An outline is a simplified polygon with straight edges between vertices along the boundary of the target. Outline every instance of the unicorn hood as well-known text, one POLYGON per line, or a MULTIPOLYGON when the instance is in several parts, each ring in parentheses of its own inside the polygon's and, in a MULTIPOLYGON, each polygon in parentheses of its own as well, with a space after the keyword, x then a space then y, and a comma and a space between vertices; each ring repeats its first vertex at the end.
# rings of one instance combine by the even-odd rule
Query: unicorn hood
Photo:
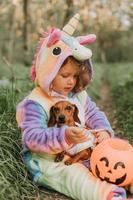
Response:
POLYGON ((38 45, 36 53, 34 58, 31 72, 32 78, 32 79, 36 84, 40 86, 42 90, 48 94, 49 94, 50 85, 53 80, 57 74, 60 68, 67 57, 72 56, 79 61, 87 61, 88 63, 89 71, 91 72, 91 76, 90 80, 92 77, 92 66, 90 60, 92 54, 91 50, 85 47, 84 45, 92 43, 96 40, 96 36, 94 34, 90 34, 86 36, 72 37, 72 35, 77 26, 79 19, 79 14, 76 14, 68 23, 62 30, 56 28, 52 28, 47 32, 43 33, 38 45))

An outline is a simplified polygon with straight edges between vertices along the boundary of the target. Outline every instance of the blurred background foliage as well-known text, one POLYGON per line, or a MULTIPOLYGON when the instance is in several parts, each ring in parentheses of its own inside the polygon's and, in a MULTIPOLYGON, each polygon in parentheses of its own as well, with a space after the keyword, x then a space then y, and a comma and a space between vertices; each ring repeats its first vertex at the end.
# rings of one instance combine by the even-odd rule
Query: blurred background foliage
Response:
POLYGON ((31 60, 33 56, 33 51, 39 38, 41 33, 51 26, 62 28, 74 14, 78 12, 81 16, 81 20, 76 35, 90 33, 95 33, 97 36, 97 41, 95 45, 91 45, 95 53, 93 58, 98 62, 105 62, 128 61, 133 61, 132 51, 133 53, 133 11, 133 4, 132 0, 87 0, 81 0, 83 1, 75 0, 0 0, 0 39, 1 37, 0 44, 0 58, 6 57, 10 62, 22 62, 27 65, 31 64, 31 60))

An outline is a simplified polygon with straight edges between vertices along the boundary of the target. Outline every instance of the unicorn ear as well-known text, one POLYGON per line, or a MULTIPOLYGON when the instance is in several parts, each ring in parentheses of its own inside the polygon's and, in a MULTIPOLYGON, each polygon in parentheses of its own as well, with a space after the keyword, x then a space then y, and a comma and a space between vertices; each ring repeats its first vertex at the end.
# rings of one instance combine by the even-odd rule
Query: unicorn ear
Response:
POLYGON ((85 45, 90 44, 94 42, 95 42, 96 38, 96 35, 94 34, 90 34, 86 36, 80 36, 76 38, 79 42, 81 45, 85 45))
POLYGON ((51 46, 60 40, 61 36, 61 31, 60 30, 55 28, 52 32, 52 34, 51 32, 47 43, 48 48, 49 47, 51 46))
POLYGON ((77 14, 75 14, 63 28, 64 29, 62 29, 64 33, 65 31, 65 34, 72 35, 76 29, 79 21, 80 16, 77 12, 77 14))

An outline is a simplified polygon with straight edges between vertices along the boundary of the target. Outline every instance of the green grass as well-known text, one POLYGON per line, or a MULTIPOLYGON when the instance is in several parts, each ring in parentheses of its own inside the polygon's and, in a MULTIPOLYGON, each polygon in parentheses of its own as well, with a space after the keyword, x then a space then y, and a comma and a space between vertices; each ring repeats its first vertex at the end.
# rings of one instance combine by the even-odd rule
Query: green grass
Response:
MULTIPOLYGON (((19 93, 18 99, 19 97, 21 98, 28 93, 29 90, 33 88, 33 84, 31 80, 30 79, 30 67, 27 67, 21 64, 16 64, 12 65, 10 64, 6 64, 2 62, 0 62, 0 80, 6 80, 7 83, 4 87, 2 84, 2 87, 0 82, 0 88, 6 88, 10 90, 10 91, 14 91, 16 92, 15 94, 16 96, 16 93, 19 93)), ((18 101, 19 103, 19 98, 18 101)))
POLYGON ((18 78, 25 79, 29 76, 30 69, 29 67, 25 67, 25 66, 21 64, 17 64, 16 62, 16 64, 12 64, 8 63, 7 64, 4 62, 0 62, 0 68, 1 72, 0 75, 0 79, 2 79, 6 78, 11 79, 14 72, 14 76, 18 78))
POLYGON ((125 137, 129 139, 132 144, 133 144, 133 137, 132 133, 133 129, 133 81, 128 81, 122 86, 120 86, 113 88, 112 92, 112 96, 115 103, 116 114, 117 122, 117 126, 121 129, 120 134, 125 137))
POLYGON ((34 194, 34 197, 37 190, 37 189, 33 184, 28 178, 27 175, 27 171, 24 166, 21 159, 21 155, 20 153, 22 148, 21 145, 20 138, 20 134, 17 128, 15 120, 15 112, 8 111, 4 111, 0 116, 0 199, 3 200, 10 199, 8 200, 30 199, 29 197, 34 194))
POLYGON ((94 73, 94 77, 90 85, 89 87, 88 85, 87 91, 90 96, 96 101, 98 101, 100 98, 100 93, 98 92, 100 89, 102 82, 103 75, 105 66, 102 64, 95 63, 94 65, 93 63, 94 73))
POLYGON ((4 80, 5 79, 9 80, 9 85, 0 87, 0 200, 15 200, 26 199, 24 200, 34 199, 37 197, 38 189, 29 178, 27 174, 27 171, 22 161, 21 157, 21 153, 22 148, 21 143, 21 134, 17 127, 16 121, 15 119, 16 105, 27 93, 31 89, 32 85, 29 80, 28 73, 29 69, 21 65, 16 65, 11 69, 5 65, 1 63, 0 68, 1 70, 0 79, 4 80))
POLYGON ((133 137, 132 133, 133 129, 133 63, 124 63, 122 64, 108 65, 108 70, 107 75, 108 73, 108 79, 111 89, 112 96, 114 108, 116 110, 116 114, 115 117, 117 120, 117 126, 120 131, 119 132, 120 135, 125 137, 130 140, 130 141, 133 145, 133 137))
POLYGON ((112 64, 108 64, 106 68, 107 74, 107 79, 109 82, 112 89, 119 86, 124 86, 126 82, 127 82, 133 79, 133 63, 114 63, 112 64))
POLYGON ((16 90, 5 89, 1 89, 0 94, 0 199, 3 200, 11 200, 30 199, 31 196, 36 196, 37 191, 37 187, 35 187, 30 179, 28 179, 27 172, 23 164, 20 153, 22 149, 21 144, 21 138, 20 140, 21 135, 17 127, 15 119, 15 109, 18 95, 19 94, 14 91, 16 90))

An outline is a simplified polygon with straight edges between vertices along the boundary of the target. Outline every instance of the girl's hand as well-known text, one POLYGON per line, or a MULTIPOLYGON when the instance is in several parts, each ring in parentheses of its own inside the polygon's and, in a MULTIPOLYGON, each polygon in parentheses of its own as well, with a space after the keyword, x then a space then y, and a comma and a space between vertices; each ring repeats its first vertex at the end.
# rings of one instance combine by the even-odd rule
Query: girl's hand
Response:
POLYGON ((71 126, 73 127, 68 127, 66 130, 65 138, 68 144, 75 144, 85 142, 90 138, 86 135, 85 136, 85 131, 87 131, 83 128, 79 127, 75 127, 71 126))
POLYGON ((106 131, 102 131, 95 133, 96 140, 96 144, 99 143, 103 142, 102 141, 110 138, 110 134, 106 131))

